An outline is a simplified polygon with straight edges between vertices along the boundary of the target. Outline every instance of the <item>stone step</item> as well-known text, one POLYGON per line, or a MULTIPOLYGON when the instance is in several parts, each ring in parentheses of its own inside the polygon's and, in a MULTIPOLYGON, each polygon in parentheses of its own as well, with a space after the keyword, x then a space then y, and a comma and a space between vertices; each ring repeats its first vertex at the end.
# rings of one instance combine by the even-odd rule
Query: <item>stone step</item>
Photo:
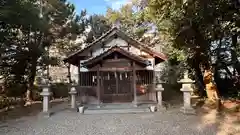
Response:
POLYGON ((84 114, 119 114, 134 113, 146 113, 150 112, 150 109, 148 108, 112 108, 114 109, 108 108, 99 108, 97 109, 86 109, 84 110, 84 114))

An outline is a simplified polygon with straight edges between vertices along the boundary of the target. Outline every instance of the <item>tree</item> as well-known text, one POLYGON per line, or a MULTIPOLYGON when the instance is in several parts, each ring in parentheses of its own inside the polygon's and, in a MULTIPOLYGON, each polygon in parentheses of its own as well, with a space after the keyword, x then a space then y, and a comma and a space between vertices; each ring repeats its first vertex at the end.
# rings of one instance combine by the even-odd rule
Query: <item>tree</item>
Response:
POLYGON ((90 26, 91 30, 90 28, 89 34, 88 32, 86 36, 87 37, 86 39, 86 43, 90 43, 92 42, 103 35, 105 33, 111 28, 107 21, 107 18, 105 16, 101 15, 98 15, 94 14, 96 15, 91 15, 89 18, 88 22, 90 22, 86 25, 90 26))
POLYGON ((81 26, 79 20, 79 16, 76 16, 74 12, 74 6, 68 3, 64 0, 55 0, 49 1, 41 0, 24 0, 26 1, 18 0, 13 0, 9 1, 5 0, 6 1, 1 1, 0 18, 0 24, 1 32, 0 30, 1 40, 1 66, 3 67, 3 71, 8 71, 0 73, 6 78, 10 75, 16 84, 21 83, 26 83, 28 92, 27 98, 30 102, 30 94, 32 89, 36 74, 37 66, 42 66, 45 58, 50 59, 47 56, 48 48, 53 45, 57 44, 61 44, 65 39, 71 39, 74 35, 82 32, 81 26))
MULTIPOLYGON (((210 90, 206 83, 207 81, 204 82, 203 76, 209 74, 216 74, 219 69, 224 67, 215 66, 222 62, 224 57, 220 57, 220 52, 214 54, 216 51, 216 49, 213 50, 214 47, 218 46, 219 50, 223 46, 234 43, 228 38, 234 37, 235 44, 236 46, 236 39, 239 34, 239 14, 239 3, 235 1, 224 0, 222 1, 215 0, 205 1, 196 0, 194 1, 186 1, 184 4, 178 1, 166 0, 150 0, 145 8, 146 11, 150 14, 150 18, 155 22, 158 27, 160 31, 162 30, 168 33, 172 39, 172 45, 176 48, 183 49, 189 55, 187 61, 189 66, 194 69, 195 73, 199 79, 206 87, 208 91, 212 91, 218 95, 219 95, 217 88, 214 83, 209 84, 211 85, 210 90), (218 58, 217 62, 213 61, 213 56, 218 54, 218 58), (164 24, 168 23, 168 28, 164 24), (162 29, 162 24, 166 28, 162 29)), ((237 49, 229 49, 234 53, 237 49)), ((208 98, 212 98, 209 94, 208 98)), ((236 56, 233 55, 236 61, 236 56)), ((212 78, 210 82, 213 82, 212 78)), ((225 65, 226 68, 226 62, 225 65)))
POLYGON ((137 8, 136 5, 132 4, 128 4, 123 6, 118 10, 113 10, 112 8, 108 8, 107 10, 106 17, 110 25, 115 25, 121 29, 123 31, 127 33, 127 34, 135 39, 140 40, 147 31, 151 29, 151 24, 148 22, 144 20, 144 15, 140 10, 138 11, 134 11, 134 8, 137 8))

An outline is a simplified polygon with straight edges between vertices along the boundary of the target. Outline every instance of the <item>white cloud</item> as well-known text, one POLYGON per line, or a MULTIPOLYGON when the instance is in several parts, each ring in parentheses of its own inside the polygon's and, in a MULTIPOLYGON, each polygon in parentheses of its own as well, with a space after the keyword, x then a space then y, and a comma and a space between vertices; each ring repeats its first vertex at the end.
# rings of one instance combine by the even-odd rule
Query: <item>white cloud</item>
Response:
POLYGON ((122 6, 127 4, 131 4, 131 1, 129 0, 105 0, 105 2, 108 2, 106 3, 114 9, 118 9, 122 7, 122 6))

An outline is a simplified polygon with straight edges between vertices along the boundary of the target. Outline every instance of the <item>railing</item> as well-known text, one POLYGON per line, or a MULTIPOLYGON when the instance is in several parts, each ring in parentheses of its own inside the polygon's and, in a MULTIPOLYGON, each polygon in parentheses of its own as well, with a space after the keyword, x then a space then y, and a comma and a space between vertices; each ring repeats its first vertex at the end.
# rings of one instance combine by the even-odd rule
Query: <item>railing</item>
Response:
MULTIPOLYGON (((155 72, 155 79, 159 78, 159 71, 143 70, 137 70, 136 73, 136 84, 139 85, 148 85, 153 83, 153 78, 155 72)), ((88 87, 97 86, 97 72, 95 71, 90 71, 88 72, 80 72, 79 76, 80 78, 80 84, 78 85, 88 87)), ((115 74, 115 72, 109 71, 100 71, 100 78, 104 80, 106 80, 109 76, 116 75, 118 75, 119 79, 123 77, 121 76, 126 74, 131 76, 130 78, 128 77, 126 77, 130 79, 130 82, 132 79, 132 72, 127 72, 129 71, 123 72, 118 72, 115 74)), ((111 76, 110 78, 112 78, 111 76)))
POLYGON ((83 86, 97 86, 97 72, 95 71, 91 71, 87 72, 80 72, 79 76, 80 80, 80 84, 78 85, 83 86))
POLYGON ((137 80, 136 84, 141 85, 148 85, 153 83, 153 79, 154 71, 148 70, 139 70, 137 71, 136 72, 136 78, 137 76, 136 82, 137 80))

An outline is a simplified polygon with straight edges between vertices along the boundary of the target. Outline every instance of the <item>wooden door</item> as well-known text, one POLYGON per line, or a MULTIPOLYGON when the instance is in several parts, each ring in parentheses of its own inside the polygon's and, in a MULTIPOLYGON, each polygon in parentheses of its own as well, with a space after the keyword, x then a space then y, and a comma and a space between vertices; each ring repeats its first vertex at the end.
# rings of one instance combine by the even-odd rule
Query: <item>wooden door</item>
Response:
POLYGON ((102 72, 102 88, 102 98, 103 102, 109 102, 107 103, 116 102, 131 102, 133 99, 133 94, 131 84, 131 72, 127 72, 125 71, 123 72, 117 71, 113 72, 102 72))

